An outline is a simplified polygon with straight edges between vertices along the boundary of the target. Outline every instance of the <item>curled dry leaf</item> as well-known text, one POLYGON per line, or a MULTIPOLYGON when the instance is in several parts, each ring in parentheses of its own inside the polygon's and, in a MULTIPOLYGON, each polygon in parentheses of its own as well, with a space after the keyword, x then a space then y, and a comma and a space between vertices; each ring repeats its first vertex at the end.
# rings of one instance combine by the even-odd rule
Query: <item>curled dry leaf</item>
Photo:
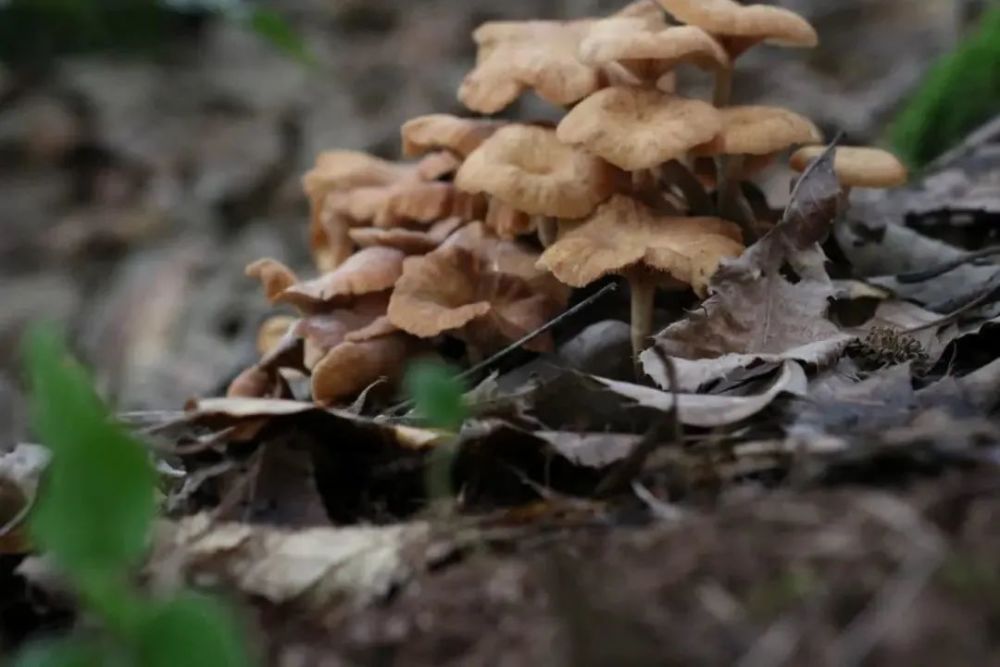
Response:
POLYGON ((642 368, 662 387, 669 388, 668 374, 662 357, 669 357, 676 367, 680 390, 690 391, 739 369, 760 361, 796 360, 809 364, 823 365, 835 359, 853 338, 827 319, 828 302, 835 291, 821 265, 813 260, 819 252, 815 244, 829 234, 842 192, 833 170, 832 156, 828 152, 800 181, 781 223, 740 257, 721 266, 712 279, 710 289, 713 294, 697 309, 656 336, 654 346, 641 355, 642 368), (790 281, 781 271, 787 262, 803 267, 797 282, 790 281))
POLYGON ((706 102, 669 95, 659 91, 626 86, 603 89, 592 95, 574 107, 558 125, 558 139, 564 143, 577 145, 627 171, 648 169, 685 155, 694 147, 712 141, 723 128, 720 112, 706 102))
MULTIPOLYGON (((747 396, 734 396, 677 392, 676 397, 679 420, 686 425, 705 428, 713 428, 735 424, 754 416, 772 404, 780 394, 803 396, 807 393, 808 382, 804 370, 796 361, 784 361, 777 376, 766 390, 759 394, 747 396)), ((644 407, 662 411, 673 410, 675 396, 672 392, 659 390, 644 386, 597 377, 591 378, 618 395, 629 399, 644 407)))
POLYGON ((382 599, 423 567, 420 557, 409 561, 413 554, 422 554, 430 541, 428 525, 418 522, 383 527, 309 528, 291 531, 242 523, 213 523, 207 515, 198 515, 175 522, 161 522, 154 535, 154 553, 148 565, 150 576, 177 574, 192 582, 221 584, 248 596, 263 598, 274 605, 291 605, 305 611, 320 614, 334 610, 344 603, 358 608, 382 599))

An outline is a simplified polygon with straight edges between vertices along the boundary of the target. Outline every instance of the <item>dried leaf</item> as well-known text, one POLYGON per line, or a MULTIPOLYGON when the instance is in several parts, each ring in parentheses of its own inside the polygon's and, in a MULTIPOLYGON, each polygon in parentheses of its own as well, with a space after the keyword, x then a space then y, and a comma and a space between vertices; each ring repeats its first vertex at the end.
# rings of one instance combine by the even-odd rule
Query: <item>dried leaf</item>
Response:
MULTIPOLYGON (((766 408, 782 393, 805 396, 807 388, 807 378, 801 366, 793 361, 785 361, 778 375, 765 392, 750 396, 733 396, 681 393, 676 395, 679 418, 685 425, 709 428, 731 425, 752 417, 766 408)), ((644 386, 594 377, 593 379, 614 392, 645 407, 668 412, 673 408, 675 396, 671 393, 644 386)))
POLYGON ((154 577, 176 572, 190 581, 219 583, 249 596, 258 596, 274 604, 290 604, 303 610, 320 613, 334 609, 345 602, 358 608, 383 598, 417 571, 421 565, 419 558, 411 560, 407 553, 419 553, 429 540, 428 525, 418 522, 382 527, 318 528, 290 531, 241 523, 212 524, 206 515, 197 515, 175 523, 162 523, 157 532, 154 554, 147 569, 154 577))
POLYGON ((669 388, 669 381, 662 356, 671 357, 675 363, 680 391, 694 391, 708 382, 760 361, 796 360, 808 364, 823 365, 837 357, 852 339, 827 318, 828 300, 834 296, 834 288, 822 267, 822 254, 816 245, 830 231, 841 197, 829 150, 802 177, 781 223, 740 257, 730 262, 724 262, 711 281, 710 290, 713 294, 700 308, 656 336, 654 346, 641 355, 642 368, 662 387, 669 388), (791 280, 781 272, 786 263, 792 265, 798 275, 798 281, 791 280))

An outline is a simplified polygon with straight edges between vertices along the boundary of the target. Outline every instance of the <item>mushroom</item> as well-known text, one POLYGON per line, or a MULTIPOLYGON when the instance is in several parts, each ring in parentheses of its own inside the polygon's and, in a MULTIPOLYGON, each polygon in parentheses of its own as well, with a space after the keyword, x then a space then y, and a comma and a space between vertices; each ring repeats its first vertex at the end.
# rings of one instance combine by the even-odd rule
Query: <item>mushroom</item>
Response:
POLYGON ((462 118, 447 114, 431 114, 412 119, 404 124, 401 129, 403 154, 409 157, 416 157, 434 150, 445 149, 464 159, 499 128, 503 126, 503 122, 490 120, 462 118))
POLYGON ((664 24, 653 28, 643 19, 611 18, 596 22, 581 42, 579 56, 583 62, 597 67, 608 68, 616 65, 622 67, 638 81, 657 81, 667 72, 682 63, 690 63, 705 69, 717 70, 731 68, 730 58, 723 46, 704 30, 694 26, 678 26, 668 27, 664 24))
MULTIPOLYGON (((893 154, 880 149, 867 147, 845 147, 839 146, 834 149, 834 170, 846 194, 854 187, 880 189, 897 187, 905 184, 908 179, 908 170, 893 154)), ((790 167, 797 172, 802 172, 826 150, 826 146, 806 146, 793 153, 790 159, 790 167)))
POLYGON ((429 252, 443 243, 447 237, 467 222, 459 217, 451 217, 437 222, 424 229, 414 229, 403 227, 384 228, 372 227, 350 229, 349 233, 351 240, 361 248, 376 246, 385 246, 397 249, 407 254, 422 254, 429 252))
POLYGON ((309 238, 316 265, 322 271, 332 270, 349 256, 352 250, 347 237, 347 229, 351 224, 340 213, 327 206, 327 196, 334 192, 344 192, 363 187, 386 186, 404 177, 407 172, 405 167, 361 152, 336 150, 322 153, 317 157, 315 165, 302 179, 303 188, 309 200, 311 209, 309 238))
POLYGON ((566 115, 558 127, 557 136, 564 143, 579 146, 622 169, 633 173, 633 182, 641 187, 644 182, 656 182, 656 169, 665 163, 684 158, 692 148, 712 141, 722 129, 721 114, 707 102, 673 96, 656 90, 619 86, 602 90, 587 98, 566 115))
POLYGON ((568 106, 601 88, 601 78, 598 70, 579 61, 577 57, 578 46, 590 21, 529 21, 525 22, 490 22, 478 27, 473 36, 479 47, 476 66, 464 79, 459 89, 458 98, 468 109, 485 114, 497 113, 509 105, 527 89, 533 89, 542 99, 559 106, 568 106))
POLYGON ((358 297, 382 292, 392 288, 402 273, 404 253, 398 249, 378 246, 361 249, 336 269, 310 281, 299 282, 285 289, 272 300, 276 302, 292 304, 304 313, 314 313, 336 305, 347 303, 358 297))
POLYGON ((739 227, 729 221, 710 217, 677 217, 660 215, 632 198, 617 195, 600 207, 579 227, 565 234, 542 254, 537 266, 550 270, 561 282, 574 287, 583 287, 608 274, 622 275, 629 281, 631 295, 631 335, 633 352, 638 357, 651 333, 655 291, 658 286, 673 288, 689 284, 698 296, 705 296, 710 278, 723 258, 737 256, 744 250, 739 227))
POLYGON ((616 190, 619 173, 606 162, 561 142, 553 129, 524 125, 508 125, 495 133, 468 157, 456 176, 456 186, 468 192, 485 193, 524 213, 541 218, 540 233, 544 244, 552 243, 555 235, 555 219, 583 218, 616 190))
MULTIPOLYGON (((454 235, 441 247, 425 256, 408 258, 404 264, 403 274, 392 294, 388 309, 388 319, 401 329, 420 338, 432 338, 448 331, 465 340, 474 355, 491 351, 538 328, 564 308, 569 291, 551 276, 535 267, 537 256, 513 242, 500 240, 488 235, 481 224, 475 224, 454 235)), ((529 349, 544 350, 551 346, 551 339, 540 336, 525 346, 529 349)))
MULTIPOLYGON (((756 4, 744 5, 732 0, 658 0, 660 5, 677 20, 691 26, 696 26, 717 37, 723 43, 733 60, 757 43, 764 42, 780 46, 810 48, 817 46, 819 41, 816 31, 804 18, 789 10, 773 6, 756 4)), ((719 70, 714 98, 716 106, 728 106, 730 100, 732 80, 732 68, 719 70)))
POLYGON ((313 400, 320 405, 330 405, 357 395, 369 386, 383 378, 393 381, 398 380, 415 348, 413 338, 399 332, 364 340, 347 340, 333 348, 317 363, 312 372, 311 387, 313 400))
POLYGON ((264 288, 265 296, 269 302, 274 303, 283 292, 300 281, 294 272, 282 263, 272 258, 262 258, 251 263, 245 269, 245 276, 259 280, 264 288))
POLYGON ((721 172, 718 193, 718 211, 720 216, 738 222, 748 234, 753 221, 740 189, 740 176, 743 172, 745 156, 769 156, 796 145, 823 142, 823 134, 809 119, 787 109, 764 106, 735 106, 721 109, 723 129, 712 141, 694 149, 693 154, 697 156, 723 156, 727 158, 726 171, 721 172))

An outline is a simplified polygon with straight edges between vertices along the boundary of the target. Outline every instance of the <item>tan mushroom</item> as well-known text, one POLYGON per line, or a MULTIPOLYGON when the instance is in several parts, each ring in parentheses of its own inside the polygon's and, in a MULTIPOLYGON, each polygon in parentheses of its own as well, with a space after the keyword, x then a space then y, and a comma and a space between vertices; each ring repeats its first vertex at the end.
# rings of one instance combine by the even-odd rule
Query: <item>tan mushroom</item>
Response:
POLYGON ((419 229, 403 227, 382 228, 372 227, 351 229, 349 233, 351 240, 361 248, 376 246, 384 246, 397 249, 407 254, 423 254, 434 249, 443 243, 447 237, 464 224, 465 220, 459 217, 450 217, 432 224, 428 227, 419 229))
POLYGON ((702 29, 694 26, 677 26, 652 29, 641 19, 612 18, 596 22, 581 42, 579 54, 582 61, 596 67, 622 66, 640 82, 655 81, 680 64, 688 63, 710 70, 728 69, 731 65, 729 55, 720 43, 702 29))
MULTIPOLYGON (((865 147, 836 147, 834 152, 834 169, 840 183, 846 189, 855 187, 866 188, 891 188, 903 185, 908 181, 908 172, 905 166, 892 154, 881 149, 865 147)), ((790 159, 790 165, 793 170, 802 172, 826 150, 826 146, 806 146, 793 153, 790 159)))
POLYGON ((706 102, 673 96, 654 90, 631 87, 614 87, 602 90, 587 98, 566 115, 558 127, 557 138, 565 143, 579 146, 624 170, 633 172, 653 168, 671 160, 683 157, 693 148, 711 142, 723 128, 720 112, 706 102))
POLYGON ((700 156, 717 156, 725 159, 721 164, 718 194, 718 211, 722 217, 736 221, 742 225, 746 233, 754 222, 740 190, 741 175, 744 169, 744 156, 770 156, 801 144, 811 144, 824 141, 822 133, 809 119, 787 109, 765 106, 734 106, 721 109, 723 128, 714 140, 693 150, 693 154, 700 156))
POLYGON ((498 121, 463 118, 447 114, 431 114, 412 119, 404 124, 401 129, 403 154, 409 157, 421 156, 431 151, 444 149, 464 159, 505 123, 498 121))
POLYGON ((542 217, 549 232, 555 219, 570 219, 585 217, 599 204, 608 198, 618 185, 619 173, 605 161, 560 142, 553 129, 524 125, 510 125, 499 130, 468 157, 456 176, 456 185, 467 192, 484 193, 526 214, 542 217))
POLYGON ((759 42, 789 47, 811 48, 818 45, 819 39, 816 31, 806 19, 788 9, 760 4, 742 4, 733 0, 658 0, 660 5, 677 20, 683 23, 699 27, 712 34, 729 40, 731 52, 737 54, 759 42))
POLYGON ((372 384, 383 379, 393 382, 398 380, 415 348, 413 338, 401 333, 393 333, 363 341, 346 341, 331 349, 317 364, 312 372, 311 387, 313 400, 320 405, 331 405, 358 395, 372 384))
POLYGON ((476 67, 464 78, 457 97, 468 109, 485 114, 497 113, 515 101, 524 91, 531 89, 542 99, 559 106, 566 106, 576 102, 599 89, 601 85, 601 78, 598 70, 577 60, 577 51, 587 22, 530 21, 526 22, 498 22, 484 24, 473 34, 479 47, 476 67))
POLYGON ((657 286, 689 285, 700 297, 706 294, 709 280, 722 258, 738 256, 743 250, 740 229, 732 223, 718 218, 692 217, 673 217, 660 215, 633 199, 618 194, 601 207, 579 227, 567 233, 542 254, 537 265, 550 271, 562 282, 575 287, 585 286, 608 274, 625 275, 631 288, 633 352, 638 356, 652 330, 653 300, 657 286))
POLYGON ((287 288, 274 298, 275 302, 292 304, 304 313, 313 313, 335 305, 348 303, 358 297, 390 290, 401 275, 404 253, 398 249, 378 246, 361 249, 335 270, 309 281, 297 283, 287 288))
MULTIPOLYGON (((401 329, 421 338, 429 338, 449 332, 465 340, 473 352, 486 353, 517 339, 539 327, 565 307, 568 291, 548 274, 534 267, 538 256, 511 242, 502 241, 485 234, 482 225, 475 225, 468 232, 456 234, 444 245, 428 255, 406 259, 403 273, 390 299, 388 314, 390 321, 401 329)), ((551 344, 551 338, 539 337, 527 345, 528 349, 546 350, 551 344)))
POLYGON ((292 270, 282 263, 271 258, 264 258, 254 261, 245 268, 245 276, 259 280, 264 288, 265 296, 273 304, 283 292, 300 281, 292 270))

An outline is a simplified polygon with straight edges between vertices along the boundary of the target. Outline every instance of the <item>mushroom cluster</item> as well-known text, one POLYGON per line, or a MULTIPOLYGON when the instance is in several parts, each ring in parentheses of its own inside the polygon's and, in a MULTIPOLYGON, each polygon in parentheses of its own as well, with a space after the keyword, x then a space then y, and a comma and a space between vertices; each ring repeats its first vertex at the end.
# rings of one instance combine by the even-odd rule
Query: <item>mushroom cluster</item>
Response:
MULTIPOLYGON (((311 205, 310 244, 319 276, 304 281, 271 259, 247 267, 273 303, 291 305, 299 315, 268 321, 260 335, 261 360, 232 383, 231 393, 277 397, 289 392, 281 374, 289 370, 310 375, 314 400, 326 404, 347 400, 381 378, 394 379, 407 360, 442 335, 460 339, 473 359, 521 338, 562 311, 571 292, 611 274, 623 277, 630 286, 633 352, 640 353, 652 331, 656 290, 689 290, 704 298, 720 261, 739 255, 769 223, 745 195, 745 185, 756 172, 794 148, 791 166, 801 171, 820 149, 824 136, 810 120, 785 108, 731 104, 734 64, 743 53, 758 43, 810 48, 818 43, 817 33, 804 18, 786 9, 724 0, 638 0, 610 17, 560 21, 492 21, 472 33, 478 49, 475 67, 462 81, 457 97, 473 114, 498 114, 528 91, 566 111, 557 125, 433 114, 409 120, 401 128, 402 152, 408 162, 394 162, 350 150, 323 153, 303 181, 311 205), (711 101, 679 95, 676 70, 690 65, 711 73, 716 85, 711 101)), ((835 166, 845 187, 891 187, 906 179, 905 170, 894 157, 878 149, 841 148, 835 166)), ((543 350, 553 342, 540 336, 526 346, 543 350)))

